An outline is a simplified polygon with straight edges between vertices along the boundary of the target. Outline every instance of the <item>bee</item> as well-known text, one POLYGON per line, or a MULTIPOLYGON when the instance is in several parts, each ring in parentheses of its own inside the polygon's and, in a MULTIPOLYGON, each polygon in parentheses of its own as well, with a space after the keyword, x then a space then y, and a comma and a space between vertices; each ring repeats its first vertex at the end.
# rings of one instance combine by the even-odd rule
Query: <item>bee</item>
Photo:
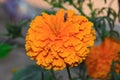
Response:
POLYGON ((66 22, 67 18, 67 13, 65 13, 64 16, 64 22, 66 22))

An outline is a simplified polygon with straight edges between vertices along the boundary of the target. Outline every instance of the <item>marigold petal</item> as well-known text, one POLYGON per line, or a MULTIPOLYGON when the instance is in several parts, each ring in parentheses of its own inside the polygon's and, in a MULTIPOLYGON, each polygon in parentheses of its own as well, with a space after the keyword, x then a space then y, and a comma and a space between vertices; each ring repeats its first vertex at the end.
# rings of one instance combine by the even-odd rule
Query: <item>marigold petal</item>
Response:
POLYGON ((32 20, 30 24, 30 28, 28 30, 26 37, 26 42, 25 46, 27 53, 28 56, 30 56, 30 58, 36 60, 36 62, 38 65, 47 69, 62 70, 67 66, 65 65, 71 66, 69 67, 76 66, 82 62, 86 57, 89 52, 88 47, 90 47, 93 45, 95 38, 95 32, 93 28, 92 29, 93 24, 85 17, 76 15, 73 10, 71 10, 65 11, 64 9, 60 9, 56 14, 57 15, 49 15, 43 12, 41 16, 36 16, 35 19, 32 20))
MULTIPOLYGON (((88 56, 85 62, 87 67, 88 75, 93 78, 105 79, 110 71, 111 70, 111 66, 113 59, 116 63, 115 59, 119 57, 118 56, 117 54, 120 50, 120 42, 118 42, 115 40, 111 38, 106 37, 105 39, 100 45, 92 47, 90 51, 90 55, 89 53, 88 56)), ((115 68, 115 71, 119 71, 120 67, 119 69, 115 68)), ((119 72, 118 74, 120 74, 119 72)))

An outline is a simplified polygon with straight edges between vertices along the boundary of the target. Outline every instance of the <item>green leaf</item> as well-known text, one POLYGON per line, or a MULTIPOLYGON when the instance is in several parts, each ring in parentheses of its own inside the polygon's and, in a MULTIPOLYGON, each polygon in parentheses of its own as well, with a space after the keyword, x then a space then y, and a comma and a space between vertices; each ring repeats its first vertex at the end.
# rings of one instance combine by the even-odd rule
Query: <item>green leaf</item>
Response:
POLYGON ((114 71, 115 67, 115 63, 116 62, 112 61, 111 70, 110 72, 111 76, 112 79, 110 80, 120 80, 120 74, 118 74, 114 71))
POLYGON ((45 10, 41 11, 44 12, 48 14, 55 14, 57 12, 54 11, 45 10))
POLYGON ((61 3, 55 3, 51 5, 55 6, 54 7, 64 8, 61 3))
POLYGON ((91 17, 94 18, 96 17, 96 13, 98 9, 93 9, 95 10, 91 11, 91 17))
POLYGON ((118 16, 116 12, 113 12, 113 15, 114 19, 112 20, 116 21, 117 16, 118 16))
POLYGON ((111 72, 113 79, 114 80, 120 80, 120 74, 118 74, 113 71, 111 72))
POLYGON ((107 21, 109 25, 110 29, 110 31, 112 31, 114 27, 114 21, 109 17, 105 17, 105 18, 107 21))
POLYGON ((119 64, 120 66, 120 62, 116 62, 119 64))
POLYGON ((64 2, 70 2, 68 3, 73 4, 73 0, 64 0, 64 2))
POLYGON ((78 0, 77 3, 80 4, 82 2, 84 2, 84 0, 78 0))
POLYGON ((47 2, 50 0, 43 0, 47 2))
MULTIPOLYGON (((51 2, 51 4, 56 3, 56 0, 51 0, 50 4, 51 2)), ((48 1, 49 1, 50 0, 48 0, 48 1)))
POLYGON ((87 4, 89 8, 92 12, 93 8, 93 3, 91 1, 87 4))
POLYGON ((39 67, 36 65, 29 65, 17 71, 14 75, 12 79, 13 80, 42 80, 42 76, 41 75, 43 71, 44 76, 44 80, 53 80, 51 76, 50 71, 44 69, 39 67))
POLYGON ((101 35, 103 41, 106 36, 106 30, 105 21, 104 19, 102 26, 102 30, 101 33, 102 31, 101 35))
POLYGON ((107 3, 107 0, 104 0, 104 3, 107 3))
POLYGON ((117 16, 118 16, 116 11, 114 9, 110 8, 108 8, 107 15, 107 16, 113 20, 114 22, 116 20, 117 16))
POLYGON ((98 15, 102 13, 103 15, 103 11, 107 9, 108 8, 104 7, 102 8, 98 11, 98 15))
POLYGON ((118 40, 120 39, 120 35, 119 32, 118 32, 114 30, 108 32, 108 36, 109 36, 118 40))
POLYGON ((6 27, 6 28, 8 32, 8 36, 13 37, 11 38, 16 38, 21 36, 22 34, 21 33, 22 27, 20 27, 16 25, 14 25, 10 23, 11 24, 7 24, 6 27))
POLYGON ((114 74, 114 76, 115 80, 120 80, 120 74, 114 74))
POLYGON ((8 45, 10 44, 4 43, 0 43, 0 58, 3 58, 7 56, 12 49, 12 46, 8 45))
POLYGON ((77 77, 76 77, 71 80, 82 80, 77 77))
POLYGON ((26 19, 23 20, 18 23, 18 27, 21 27, 27 24, 30 20, 26 19))

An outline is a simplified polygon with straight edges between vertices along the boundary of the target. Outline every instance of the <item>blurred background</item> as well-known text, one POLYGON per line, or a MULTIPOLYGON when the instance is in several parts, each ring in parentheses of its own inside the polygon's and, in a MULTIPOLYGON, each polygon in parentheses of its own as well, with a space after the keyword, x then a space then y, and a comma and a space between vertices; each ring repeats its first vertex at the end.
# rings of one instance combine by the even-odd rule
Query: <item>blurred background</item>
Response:
MULTIPOLYGON (((11 80, 13 75, 15 71, 29 64, 33 64, 34 62, 33 60, 32 62, 26 54, 24 46, 25 42, 25 38, 26 32, 29 27, 29 21, 35 17, 36 15, 40 15, 42 11, 46 11, 50 12, 51 11, 55 11, 59 9, 59 7, 57 8, 53 8, 53 5, 48 4, 46 1, 42 0, 0 0, 0 80, 11 80)), ((117 14, 119 13, 119 9, 118 2, 120 0, 107 0, 106 4, 104 1, 105 0, 85 0, 84 4, 82 7, 83 10, 86 15, 91 16, 91 11, 87 5, 88 5, 89 1, 93 1, 91 2, 95 5, 93 5, 93 9, 97 9, 95 8, 101 9, 104 7, 111 7, 116 13, 117 14)), ((62 6, 67 9, 71 9, 75 10, 77 14, 80 14, 80 12, 73 6, 68 3, 72 0, 67 0, 68 2, 64 3, 63 4, 62 6)), ((117 30, 119 33, 120 31, 120 24, 118 18, 116 18, 114 22, 115 30, 117 30)), ((101 16, 106 15, 106 13, 105 13, 98 15, 101 16)), ((76 1, 78 0, 74 0, 76 1)))

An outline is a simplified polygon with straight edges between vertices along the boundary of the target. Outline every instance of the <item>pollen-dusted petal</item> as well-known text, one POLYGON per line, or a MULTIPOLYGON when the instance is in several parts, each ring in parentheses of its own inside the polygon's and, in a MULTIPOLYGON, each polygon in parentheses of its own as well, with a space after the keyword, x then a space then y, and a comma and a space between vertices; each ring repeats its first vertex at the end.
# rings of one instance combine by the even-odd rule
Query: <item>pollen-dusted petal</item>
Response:
POLYGON ((30 56, 30 58, 36 60, 36 63, 40 66, 46 68, 44 69, 62 70, 66 67, 66 65, 70 66, 71 67, 76 66, 82 62, 86 57, 89 52, 88 47, 90 47, 93 45, 95 38, 95 32, 93 28, 92 29, 93 25, 86 17, 77 15, 75 13, 73 10, 67 10, 61 9, 55 14, 57 15, 49 15, 43 12, 41 16, 37 16, 31 21, 30 26, 26 35, 26 42, 25 46, 27 53, 28 56, 30 56))

